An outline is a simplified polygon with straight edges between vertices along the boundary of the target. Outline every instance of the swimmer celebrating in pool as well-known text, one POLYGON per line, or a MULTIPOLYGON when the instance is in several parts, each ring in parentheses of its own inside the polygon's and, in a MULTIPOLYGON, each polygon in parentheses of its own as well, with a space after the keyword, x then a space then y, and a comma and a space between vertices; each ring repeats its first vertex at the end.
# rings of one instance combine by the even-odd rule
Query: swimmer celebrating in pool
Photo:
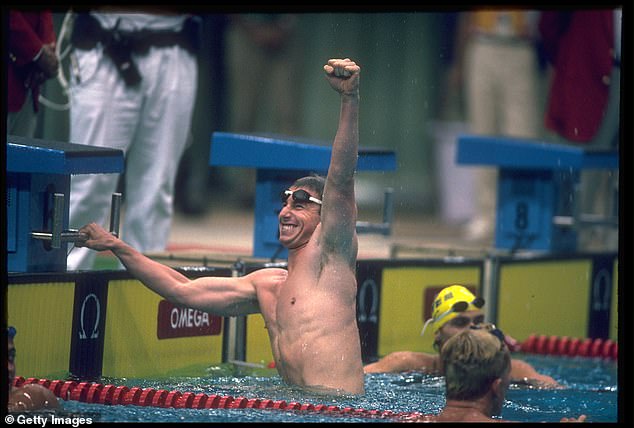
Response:
MULTIPOLYGON (((427 321, 423 328, 422 335, 430 324, 434 335, 433 345, 436 351, 441 352, 442 348, 449 338, 471 327, 483 323, 485 318, 482 308, 484 304, 484 299, 475 297, 467 288, 460 285, 452 285, 442 289, 436 296, 432 304, 432 318, 427 321)), ((378 361, 369 364, 364 367, 365 373, 417 371, 427 373, 441 373, 440 356, 427 353, 410 351, 397 351, 388 354, 378 361)), ((523 360, 511 359, 511 376, 513 383, 545 388, 562 388, 560 384, 550 376, 538 373, 533 366, 523 360)), ((514 340, 509 337, 505 336, 507 346, 517 346, 514 340)))
POLYGON ((260 312, 264 318, 277 370, 286 383, 314 391, 332 394, 364 394, 364 380, 359 333, 356 320, 356 300, 357 288, 355 272, 358 246, 356 231, 357 210, 354 191, 354 181, 358 152, 358 127, 360 67, 353 61, 346 59, 329 59, 324 68, 326 80, 340 96, 340 112, 338 128, 334 139, 327 177, 303 177, 282 193, 282 208, 279 214, 279 241, 289 251, 287 269, 271 268, 260 269, 242 277, 205 277, 191 280, 175 270, 148 258, 99 226, 93 223, 79 229, 88 239, 78 244, 98 251, 109 250, 116 255, 131 274, 156 293, 177 304, 225 316, 236 316, 260 312))

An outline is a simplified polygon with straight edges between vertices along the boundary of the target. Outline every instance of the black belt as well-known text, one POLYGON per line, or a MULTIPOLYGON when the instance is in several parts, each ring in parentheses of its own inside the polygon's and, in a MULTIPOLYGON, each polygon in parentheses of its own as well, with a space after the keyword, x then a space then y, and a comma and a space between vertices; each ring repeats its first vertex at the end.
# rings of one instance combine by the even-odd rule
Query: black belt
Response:
POLYGON ((86 13, 80 13, 75 18, 71 39, 71 43, 76 49, 85 50, 91 50, 99 43, 103 44, 105 54, 111 58, 119 71, 126 84, 133 86, 140 82, 141 77, 136 66, 131 57, 131 53, 145 53, 152 47, 166 47, 178 45, 194 53, 198 50, 200 37, 199 33, 200 29, 198 21, 193 18, 187 19, 184 23, 181 31, 142 30, 133 32, 118 30, 118 22, 114 29, 104 29, 95 17, 86 13))

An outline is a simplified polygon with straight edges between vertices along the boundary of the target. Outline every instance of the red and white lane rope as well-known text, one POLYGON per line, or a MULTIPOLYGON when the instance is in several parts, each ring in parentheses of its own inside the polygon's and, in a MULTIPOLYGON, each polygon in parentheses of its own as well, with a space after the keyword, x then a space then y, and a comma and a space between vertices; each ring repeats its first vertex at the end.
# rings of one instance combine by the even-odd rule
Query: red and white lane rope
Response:
POLYGON ((618 360, 618 343, 608 339, 594 338, 596 339, 587 338, 583 339, 564 336, 551 336, 531 334, 521 345, 521 352, 549 355, 591 357, 614 360, 618 360))
POLYGON ((395 412, 387 410, 383 411, 349 407, 340 407, 332 405, 303 403, 269 399, 237 397, 213 394, 182 392, 174 390, 120 386, 89 382, 84 382, 17 377, 14 380, 14 386, 19 387, 26 384, 39 384, 49 389, 58 397, 65 400, 69 400, 106 405, 134 405, 147 407, 205 409, 239 409, 248 408, 320 413, 332 415, 345 415, 357 417, 386 418, 406 421, 419 418, 424 414, 417 412, 395 412))

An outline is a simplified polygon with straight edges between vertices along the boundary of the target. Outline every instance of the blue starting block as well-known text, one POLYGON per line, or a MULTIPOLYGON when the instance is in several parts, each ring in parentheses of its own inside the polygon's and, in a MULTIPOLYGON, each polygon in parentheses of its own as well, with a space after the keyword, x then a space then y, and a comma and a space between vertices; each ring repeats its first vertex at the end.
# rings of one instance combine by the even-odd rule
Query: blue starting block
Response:
POLYGON ((458 137, 457 163, 499 167, 495 238, 495 248, 515 250, 540 250, 558 252, 575 251, 577 244, 577 235, 573 219, 578 218, 575 197, 581 169, 618 169, 618 153, 614 150, 590 150, 568 145, 518 138, 492 136, 462 135, 458 137))
POLYGON ((66 230, 69 220, 68 202, 65 197, 70 194, 70 174, 111 173, 121 173, 124 167, 123 152, 120 150, 14 136, 8 135, 6 152, 7 190, 7 237, 8 271, 16 272, 66 271, 67 243, 77 237, 71 232, 66 230))
MULTIPOLYGON (((213 132, 210 153, 210 165, 217 166, 256 168, 256 187, 253 256, 267 258, 286 258, 288 253, 278 242, 278 214, 281 207, 280 194, 297 179, 312 173, 326 174, 330 163, 331 147, 319 142, 304 140, 291 140, 286 137, 213 132)), ((393 151, 374 148, 360 148, 357 166, 357 171, 392 171, 396 169, 396 157, 393 151)))

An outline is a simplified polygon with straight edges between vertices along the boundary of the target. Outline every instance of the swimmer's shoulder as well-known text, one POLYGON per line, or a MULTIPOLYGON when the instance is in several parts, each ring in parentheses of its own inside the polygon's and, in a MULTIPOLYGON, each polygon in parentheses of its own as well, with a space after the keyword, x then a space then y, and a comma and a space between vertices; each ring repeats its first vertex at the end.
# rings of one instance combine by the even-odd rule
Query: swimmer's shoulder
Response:
POLYGON ((276 285, 282 283, 287 280, 288 274, 288 270, 281 268, 263 268, 254 271, 246 275, 244 278, 252 283, 255 287, 262 286, 269 286, 276 285))

